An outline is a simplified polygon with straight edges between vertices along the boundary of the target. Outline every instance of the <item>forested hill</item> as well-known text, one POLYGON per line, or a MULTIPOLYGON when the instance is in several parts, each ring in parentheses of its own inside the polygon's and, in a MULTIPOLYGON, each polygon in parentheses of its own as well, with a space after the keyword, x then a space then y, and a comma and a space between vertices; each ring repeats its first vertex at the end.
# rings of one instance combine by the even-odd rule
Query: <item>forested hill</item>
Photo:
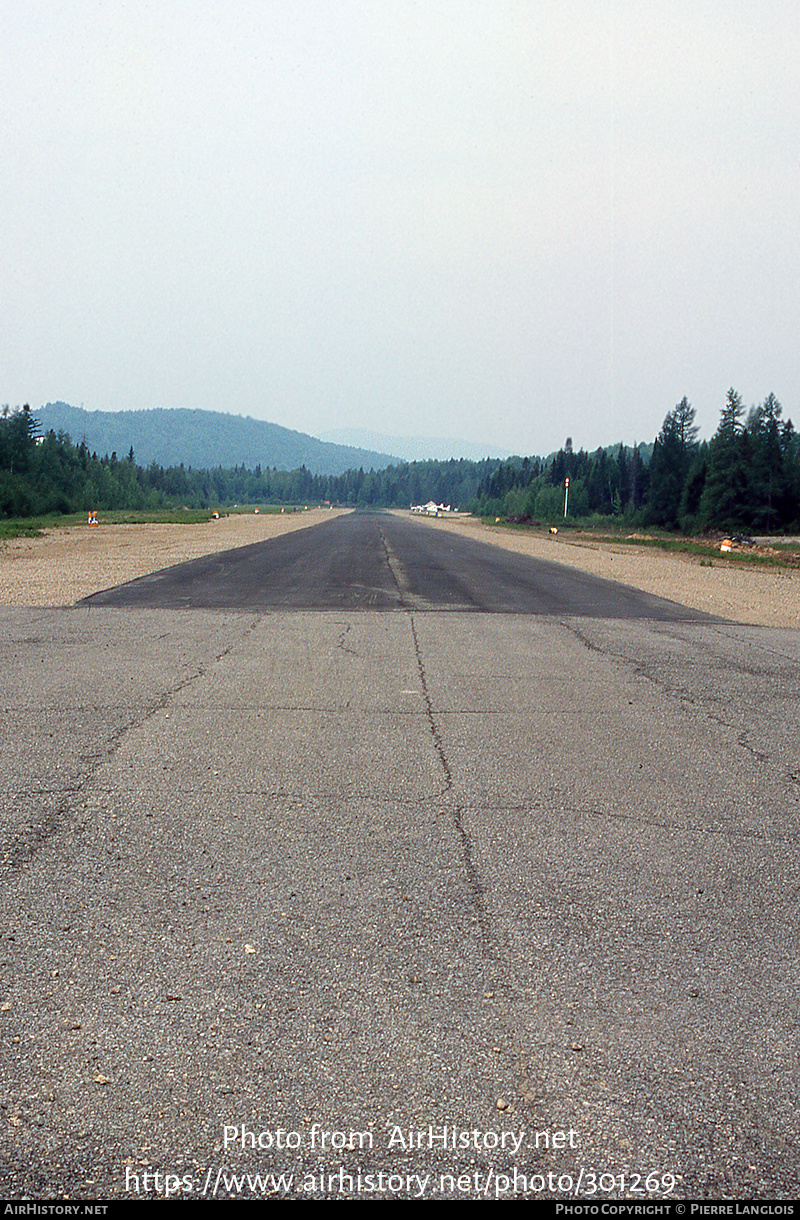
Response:
POLYGON ((133 448, 137 464, 148 466, 153 463, 166 467, 183 465, 194 469, 231 468, 244 464, 249 470, 258 466, 290 471, 304 467, 313 474, 338 475, 350 469, 383 469, 397 459, 385 454, 322 441, 314 437, 268 422, 224 413, 185 409, 155 409, 119 412, 90 412, 59 402, 47 404, 35 413, 43 431, 66 432, 75 444, 85 443, 88 449, 100 455, 116 453, 121 460, 133 448))
MULTIPOLYGON (((620 444, 590 452, 565 449, 549 457, 411 462, 352 467, 340 474, 314 474, 306 463, 287 471, 259 462, 256 448, 229 467, 219 442, 210 468, 196 467, 186 459, 192 450, 181 448, 179 459, 167 466, 152 460, 145 466, 130 432, 122 439, 91 440, 94 452, 79 434, 69 443, 66 428, 26 407, 0 413, 0 518, 94 509, 151 509, 178 505, 205 508, 229 504, 294 504, 327 502, 365 507, 404 506, 434 500, 500 519, 554 523, 568 517, 605 525, 616 521, 628 527, 655 526, 695 533, 711 530, 797 533, 800 529, 800 437, 773 394, 746 412, 739 394, 730 388, 717 431, 709 441, 699 442, 694 410, 685 397, 667 416, 653 446, 620 444)), ((193 413, 162 412, 162 420, 193 413)), ((231 418, 215 414, 212 419, 225 422, 231 418)))

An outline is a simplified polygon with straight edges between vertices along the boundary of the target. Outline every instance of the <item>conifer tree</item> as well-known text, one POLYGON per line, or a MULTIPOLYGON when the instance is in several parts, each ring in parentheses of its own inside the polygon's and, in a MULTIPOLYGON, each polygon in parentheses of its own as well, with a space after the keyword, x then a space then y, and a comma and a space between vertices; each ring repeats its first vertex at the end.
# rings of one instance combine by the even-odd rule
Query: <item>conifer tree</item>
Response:
POLYGON ((722 411, 719 426, 709 445, 707 478, 700 505, 700 515, 704 526, 728 529, 750 528, 752 515, 748 464, 750 453, 749 439, 741 424, 743 406, 740 395, 732 387, 728 392, 726 404, 722 411))
POLYGON ((677 528, 683 490, 696 447, 695 440, 698 430, 694 423, 695 412, 686 397, 667 415, 655 444, 650 464, 650 487, 647 505, 647 518, 654 523, 669 528, 677 528))
POLYGON ((751 472, 750 481, 752 524, 753 528, 769 531, 774 527, 778 514, 777 509, 785 494, 785 481, 779 419, 783 409, 774 394, 770 393, 762 405, 752 410, 746 424, 751 446, 751 472))

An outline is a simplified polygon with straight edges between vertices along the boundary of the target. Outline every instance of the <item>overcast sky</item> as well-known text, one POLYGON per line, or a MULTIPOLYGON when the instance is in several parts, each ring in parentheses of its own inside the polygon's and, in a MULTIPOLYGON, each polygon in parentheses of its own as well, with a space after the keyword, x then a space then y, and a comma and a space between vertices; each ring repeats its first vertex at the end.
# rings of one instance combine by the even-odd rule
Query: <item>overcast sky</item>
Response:
POLYGON ((312 433, 343 427, 466 438, 523 453, 547 453, 572 435, 576 447, 654 439, 667 412, 686 394, 707 437, 713 434, 730 385, 751 405, 773 391, 800 428, 800 117, 798 8, 795 0, 333 0, 27 0, 5 7, 0 57, 2 72, 0 403, 66 401, 89 410, 184 406, 248 414, 312 433))

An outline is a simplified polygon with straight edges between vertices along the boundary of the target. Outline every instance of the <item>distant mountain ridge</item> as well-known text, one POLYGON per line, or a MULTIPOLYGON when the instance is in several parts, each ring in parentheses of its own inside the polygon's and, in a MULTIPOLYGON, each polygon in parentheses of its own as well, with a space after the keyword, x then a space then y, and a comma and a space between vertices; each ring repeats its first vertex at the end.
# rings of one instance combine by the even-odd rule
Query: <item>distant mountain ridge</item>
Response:
POLYGON ((400 459, 389 454, 330 442, 265 421, 217 412, 179 408, 156 408, 144 410, 110 412, 85 410, 57 401, 32 412, 44 431, 67 432, 75 445, 85 441, 88 448, 100 456, 114 452, 121 461, 133 447, 135 460, 141 465, 183 466, 198 469, 229 468, 239 466, 294 470, 303 466, 313 474, 338 475, 349 469, 383 469, 400 459))
POLYGON ((399 437, 362 429, 338 429, 321 433, 320 438, 327 442, 376 449, 395 454, 403 461, 446 460, 464 458, 475 461, 481 461, 489 456, 504 459, 511 455, 504 447, 476 443, 452 438, 428 437, 399 437))

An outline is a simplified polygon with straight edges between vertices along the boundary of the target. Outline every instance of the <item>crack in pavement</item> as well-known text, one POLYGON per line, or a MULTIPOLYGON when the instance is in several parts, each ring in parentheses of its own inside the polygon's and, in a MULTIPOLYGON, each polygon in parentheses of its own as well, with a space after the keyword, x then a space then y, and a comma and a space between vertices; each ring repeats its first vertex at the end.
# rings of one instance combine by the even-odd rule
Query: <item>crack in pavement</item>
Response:
MULTIPOLYGON (((464 810, 456 804, 452 814, 452 821, 460 842, 462 859, 470 896, 477 918, 482 940, 487 943, 489 939, 488 919, 485 901, 485 888, 474 860, 472 841, 463 823, 464 810)), ((420 644, 412 611, 409 606, 408 617, 425 708, 425 712, 436 753, 445 778, 445 784, 439 798, 444 798, 453 788, 452 772, 443 745, 431 702, 420 644)), ((401 565, 395 556, 385 537, 383 530, 379 530, 388 565, 402 603, 407 606, 407 585, 401 565)))
MULTIPOLYGON (((593 641, 568 620, 560 619, 559 623, 585 647, 603 657, 621 662, 630 668, 636 676, 642 678, 658 691, 685 704, 694 711, 702 713, 710 722, 736 734, 736 742, 756 763, 765 764, 773 762, 773 756, 760 750, 746 740, 749 731, 747 727, 743 728, 710 707, 708 703, 684 686, 673 684, 647 669, 645 663, 623 651, 601 646, 593 641)), ((670 630, 655 628, 651 628, 657 634, 686 643, 686 638, 670 630)), ((791 784, 800 782, 796 773, 786 767, 786 777, 791 784)), ((754 672, 752 667, 736 666, 739 673, 750 675, 754 672)))
MULTIPOLYGON (((485 901, 485 888, 474 860, 473 846, 463 821, 465 809, 456 804, 452 814, 452 821, 460 842, 462 858, 472 904, 475 910, 483 942, 489 942, 488 918, 485 901)), ((445 752, 431 702, 422 654, 413 614, 409 612, 408 616, 422 691, 426 715, 435 750, 445 777, 445 784, 439 798, 443 798, 453 790, 452 772, 445 752)))
POLYGON ((430 732, 432 736, 435 750, 445 777, 445 784, 440 795, 443 796, 451 790, 453 785, 451 770, 444 751, 440 733, 434 715, 427 685, 427 679, 420 646, 413 615, 409 612, 408 616, 425 707, 430 732))
MULTIPOLYGON (((232 643, 208 661, 145 704, 142 710, 134 709, 132 718, 109 732, 102 748, 91 753, 78 756, 77 761, 86 765, 85 773, 75 778, 68 787, 52 789, 26 789, 24 795, 39 796, 49 793, 63 797, 51 809, 44 811, 38 819, 11 833, 9 840, 3 847, 3 855, 0 861, 0 876, 7 879, 31 863, 38 853, 52 838, 66 830, 70 825, 77 826, 81 810, 86 810, 88 803, 88 794, 100 769, 114 758, 128 734, 140 728, 169 705, 175 697, 208 673, 210 669, 231 653, 237 645, 232 643)), ((239 645, 254 631, 258 623, 256 618, 238 640, 239 645)))
POLYGON ((336 647, 346 654, 359 658, 362 656, 346 645, 345 639, 351 629, 351 624, 347 624, 340 634, 336 642, 336 647))

